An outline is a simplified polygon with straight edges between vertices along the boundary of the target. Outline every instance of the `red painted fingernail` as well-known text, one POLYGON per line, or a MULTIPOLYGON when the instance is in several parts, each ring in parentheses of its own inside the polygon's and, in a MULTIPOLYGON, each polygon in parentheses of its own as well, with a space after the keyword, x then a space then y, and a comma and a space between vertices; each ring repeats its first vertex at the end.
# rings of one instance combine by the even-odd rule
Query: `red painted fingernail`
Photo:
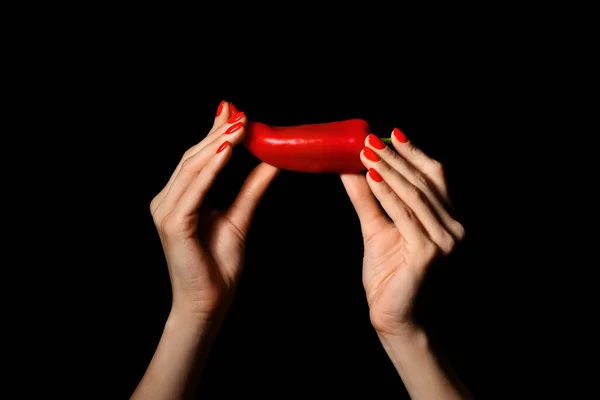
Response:
POLYGON ((222 100, 219 104, 216 112, 216 116, 219 117, 222 112, 224 106, 225 100, 222 100))
POLYGON ((220 145, 216 152, 217 154, 224 150, 230 143, 227 141, 226 141, 220 145))
POLYGON ((399 142, 404 143, 406 143, 408 140, 405 134, 398 128, 394 128, 393 130, 393 134, 399 142))
POLYGON ((382 182, 383 180, 383 178, 381 176, 375 169, 371 168, 368 171, 371 178, 376 182, 382 182))
POLYGON ((376 136, 372 134, 371 133, 368 137, 369 144, 375 148, 381 150, 385 148, 385 144, 376 136))
POLYGON ((231 134, 239 130, 243 125, 243 123, 242 122, 238 122, 233 125, 230 126, 225 132, 225 134, 231 134))
POLYGON ((232 103, 229 104, 230 110, 230 112, 233 114, 235 114, 239 112, 239 110, 235 107, 236 106, 232 103))
POLYGON ((380 158, 374 151, 367 147, 366 146, 363 150, 364 154, 367 159, 371 161, 376 162, 380 161, 380 158))
POLYGON ((232 123, 238 121, 244 116, 244 112, 238 112, 234 114, 229 118, 228 123, 232 123))

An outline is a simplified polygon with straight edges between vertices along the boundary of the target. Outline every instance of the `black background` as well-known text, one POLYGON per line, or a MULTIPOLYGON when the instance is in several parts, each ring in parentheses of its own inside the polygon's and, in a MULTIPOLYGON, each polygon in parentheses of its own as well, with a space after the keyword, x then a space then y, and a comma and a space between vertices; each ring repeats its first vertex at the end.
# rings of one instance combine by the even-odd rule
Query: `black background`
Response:
MULTIPOLYGON (((467 229, 467 239, 453 256, 438 263, 425 283, 416 314, 474 393, 486 393, 503 381, 493 370, 499 360, 499 326, 494 310, 500 296, 494 261, 484 250, 489 227, 495 217, 483 182, 486 178, 485 148, 499 138, 492 121, 484 120, 486 106, 476 102, 481 89, 465 71, 452 70, 415 73, 390 67, 382 78, 377 70, 358 71, 354 68, 306 63, 287 69, 294 60, 279 61, 285 67, 255 72, 245 68, 241 59, 239 69, 214 69, 197 77, 197 85, 189 82, 199 65, 175 58, 167 65, 136 71, 128 104, 122 112, 133 113, 132 127, 121 127, 124 135, 136 137, 132 152, 122 154, 126 163, 118 192, 126 220, 114 221, 119 234, 110 251, 122 250, 113 265, 124 288, 118 312, 124 317, 117 329, 119 342, 127 350, 120 355, 121 378, 132 392, 152 356, 170 306, 170 289, 166 265, 147 205, 164 184, 185 150, 203 137, 209 129, 220 99, 231 101, 253 119, 275 125, 324 122, 352 118, 365 118, 379 136, 387 136, 396 125, 427 153, 444 162, 457 212, 467 229)), ((211 354, 200 389, 212 399, 242 388, 246 394, 273 394, 291 391, 356 393, 366 391, 372 395, 405 391, 369 323, 366 301, 361 283, 362 239, 357 218, 337 174, 312 175, 283 171, 271 186, 256 213, 248 241, 246 266, 234 303, 211 354)), ((218 208, 227 208, 248 172, 257 162, 240 145, 211 191, 208 201, 218 208)), ((219 63, 230 62, 225 55, 219 63)))
MULTIPOLYGON (((528 342, 522 316, 530 313, 521 298, 520 284, 528 264, 514 255, 517 230, 509 224, 512 180, 512 141, 519 129, 523 91, 514 92, 514 76, 522 74, 495 34, 482 37, 463 29, 444 31, 416 46, 407 46, 393 30, 372 38, 350 29, 310 40, 301 35, 281 42, 271 29, 263 37, 250 39, 229 27, 199 33, 194 22, 166 18, 120 23, 118 33, 90 38, 69 71, 72 131, 86 132, 75 162, 86 178, 78 178, 73 171, 64 174, 61 184, 75 190, 83 201, 71 200, 73 210, 93 206, 94 213, 72 212, 82 217, 77 232, 94 236, 72 251, 82 255, 76 262, 91 272, 100 289, 88 291, 84 301, 94 301, 99 307, 86 334, 97 335, 85 364, 102 372, 86 376, 92 386, 108 390, 114 398, 126 398, 135 388, 153 355, 170 307, 171 294, 167 268, 149 210, 150 200, 161 190, 186 149, 201 140, 211 127, 218 102, 228 99, 252 119, 276 126, 364 118, 378 136, 387 136, 397 126, 424 151, 444 164, 457 215, 466 228, 467 238, 452 256, 438 262, 425 282, 417 304, 417 316, 436 344, 477 398, 500 398, 520 384, 520 371, 528 369, 530 353, 517 351, 514 343, 528 342)), ((226 398, 236 393, 287 398, 289 393, 357 395, 406 394, 401 381, 371 328, 361 279, 362 239, 357 217, 337 174, 305 174, 282 171, 268 190, 255 215, 247 245, 246 265, 235 300, 214 346, 199 389, 199 398, 226 398)), ((239 145, 206 199, 217 208, 227 208, 256 160, 239 145)))

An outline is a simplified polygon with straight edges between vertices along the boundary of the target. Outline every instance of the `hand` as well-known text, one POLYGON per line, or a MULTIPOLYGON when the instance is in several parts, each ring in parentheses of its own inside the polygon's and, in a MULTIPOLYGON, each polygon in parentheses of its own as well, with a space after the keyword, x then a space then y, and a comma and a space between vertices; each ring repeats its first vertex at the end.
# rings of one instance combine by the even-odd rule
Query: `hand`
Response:
POLYGON ((216 313, 223 314, 232 299, 239 276, 242 269, 246 237, 255 208, 270 183, 280 170, 265 163, 260 164, 251 172, 230 208, 222 212, 208 209, 203 201, 217 175, 231 157, 233 147, 243 140, 247 119, 243 112, 238 112, 232 104, 224 102, 219 107, 213 128, 204 139, 186 152, 165 187, 151 202, 150 209, 162 243, 168 266, 173 290, 173 310, 211 321, 216 313))
POLYGON ((342 174, 342 181, 359 216, 364 239, 363 282, 370 310, 370 320, 379 334, 398 335, 415 326, 411 316, 412 305, 427 268, 438 255, 448 255, 464 236, 463 226, 453 218, 448 210, 450 201, 441 164, 430 158, 408 141, 402 132, 395 128, 391 139, 396 152, 372 134, 365 140, 365 148, 360 155, 363 163, 369 170, 365 176, 358 174, 342 174))

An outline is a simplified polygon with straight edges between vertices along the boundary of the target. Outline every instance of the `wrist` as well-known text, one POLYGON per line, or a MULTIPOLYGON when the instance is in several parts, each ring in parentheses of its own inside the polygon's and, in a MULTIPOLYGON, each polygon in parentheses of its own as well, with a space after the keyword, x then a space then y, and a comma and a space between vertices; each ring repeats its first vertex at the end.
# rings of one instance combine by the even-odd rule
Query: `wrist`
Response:
POLYGON ((411 346, 426 341, 427 337, 425 332, 422 327, 413 322, 400 325, 394 328, 393 330, 377 331, 378 336, 384 344, 388 343, 400 346, 405 345, 411 346))
POLYGON ((379 337, 402 338, 407 338, 422 330, 422 329, 414 320, 410 319, 406 319, 401 322, 395 321, 392 323, 388 323, 390 322, 384 324, 372 322, 372 324, 379 337))
POLYGON ((217 325, 222 322, 229 308, 231 301, 230 297, 216 299, 210 302, 204 301, 200 302, 191 300, 180 296, 174 296, 170 313, 169 315, 172 316, 178 320, 185 321, 189 324, 200 325, 217 325))
POLYGON ((166 325, 166 329, 171 330, 191 332, 200 336, 204 336, 219 329, 224 316, 221 316, 221 313, 217 313, 203 314, 191 312, 188 310, 176 307, 172 307, 167 319, 166 325))

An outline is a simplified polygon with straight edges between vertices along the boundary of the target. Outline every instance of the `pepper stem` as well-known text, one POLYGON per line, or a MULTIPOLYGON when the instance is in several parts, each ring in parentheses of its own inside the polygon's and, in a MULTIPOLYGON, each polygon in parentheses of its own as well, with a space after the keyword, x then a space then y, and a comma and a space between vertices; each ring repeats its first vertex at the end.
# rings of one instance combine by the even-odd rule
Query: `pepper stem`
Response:
POLYGON ((380 138, 386 145, 390 145, 392 142, 392 141, 391 137, 383 137, 385 138, 380 138))

